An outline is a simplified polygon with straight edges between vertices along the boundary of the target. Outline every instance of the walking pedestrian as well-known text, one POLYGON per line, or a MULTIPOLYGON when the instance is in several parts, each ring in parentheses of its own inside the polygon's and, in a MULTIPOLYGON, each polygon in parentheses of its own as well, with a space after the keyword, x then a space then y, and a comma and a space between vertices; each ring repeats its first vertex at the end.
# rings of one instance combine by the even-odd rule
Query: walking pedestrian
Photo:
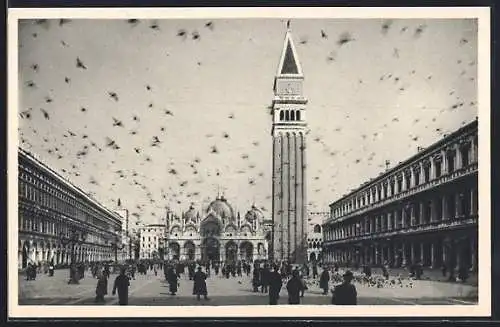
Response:
POLYGON ((387 262, 388 261, 384 262, 383 266, 382 267, 382 271, 383 275, 386 280, 389 280, 389 266, 387 262))
POLYGON ((328 294, 328 290, 330 278, 330 275, 327 267, 325 267, 322 272, 320 276, 320 288, 323 289, 323 295, 327 295, 328 294))
POLYGON ((128 277, 126 275, 126 269, 122 267, 120 270, 120 274, 116 277, 113 288, 112 295, 116 295, 116 291, 118 291, 119 303, 119 305, 127 305, 128 303, 128 289, 130 285, 130 281, 128 277))
POLYGON ((356 288, 351 282, 353 278, 353 275, 351 271, 346 271, 343 276, 344 280, 342 284, 336 286, 332 291, 332 304, 337 305, 357 305, 357 293, 356 288))
POLYGON ((104 274, 102 272, 98 272, 97 276, 98 280, 96 288, 96 295, 95 302, 98 303, 105 303, 104 296, 108 294, 107 290, 108 288, 108 281, 104 274))
POLYGON ((176 293, 178 289, 178 277, 179 277, 173 266, 169 268, 167 274, 167 280, 169 284, 169 290, 171 294, 172 295, 176 295, 176 293))
POLYGON ((318 275, 318 267, 315 261, 313 264, 312 270, 313 272, 313 278, 316 279, 318 275))
POLYGON ((197 272, 193 276, 194 283, 193 288, 193 295, 196 295, 198 301, 199 299, 200 301, 200 296, 203 295, 205 300, 209 300, 206 282, 207 275, 203 272, 201 266, 197 268, 197 272))
POLYGON ((54 261, 52 258, 49 265, 48 273, 49 271, 49 277, 53 277, 54 275, 54 261))
POLYGON ((299 273, 298 270, 293 270, 292 274, 292 278, 288 281, 287 285, 288 297, 288 303, 291 304, 300 304, 300 293, 302 289, 302 283, 299 277, 299 273))
POLYGON ((279 298, 279 294, 282 287, 282 281, 281 276, 278 271, 278 266, 274 266, 272 271, 270 272, 269 273, 269 304, 272 305, 277 305, 277 303, 279 298))
POLYGON ((261 278, 261 291, 262 293, 266 293, 268 292, 269 280, 269 275, 270 271, 268 266, 267 263, 263 266, 265 267, 261 269, 260 280, 261 278))
POLYGON ((258 288, 260 284, 260 267, 256 264, 254 264, 253 274, 252 283, 253 288, 253 292, 258 292, 258 288))

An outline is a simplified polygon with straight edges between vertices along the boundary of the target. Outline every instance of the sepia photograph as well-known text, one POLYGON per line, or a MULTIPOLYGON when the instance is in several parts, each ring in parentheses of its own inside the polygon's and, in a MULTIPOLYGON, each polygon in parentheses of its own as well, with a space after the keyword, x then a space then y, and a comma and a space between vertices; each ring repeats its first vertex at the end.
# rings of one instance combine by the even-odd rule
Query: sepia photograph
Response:
POLYGON ((9 311, 18 316, 132 316, 275 315, 404 315, 489 315, 490 292, 489 85, 489 10, 484 8, 405 8, 381 10, 321 8, 269 10, 134 10, 17 10, 9 13, 9 112, 9 311))

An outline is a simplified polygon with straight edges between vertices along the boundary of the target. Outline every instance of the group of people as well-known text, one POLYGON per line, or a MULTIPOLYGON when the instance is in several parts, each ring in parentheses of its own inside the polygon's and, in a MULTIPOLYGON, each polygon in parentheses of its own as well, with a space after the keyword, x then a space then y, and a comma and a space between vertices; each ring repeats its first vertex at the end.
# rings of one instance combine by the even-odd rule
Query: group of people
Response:
MULTIPOLYGON (((254 292, 257 292, 260 285, 261 289, 260 292, 269 294, 269 305, 277 305, 283 285, 286 283, 285 287, 288 294, 288 304, 300 304, 305 292, 308 288, 305 277, 309 277, 309 268, 306 264, 300 269, 297 265, 294 269, 290 264, 285 263, 281 265, 274 264, 270 266, 267 263, 262 266, 256 265, 254 266, 252 283, 254 292)), ((351 282, 353 278, 352 272, 347 271, 343 275, 343 282, 331 289, 332 297, 332 304, 341 305, 355 305, 357 302, 357 293, 356 288, 351 282)), ((328 269, 323 269, 320 278, 320 287, 323 291, 324 295, 328 294, 330 275, 328 269)), ((318 267, 313 264, 313 278, 318 277, 318 267)))
MULTIPOLYGON (((119 301, 119 305, 128 305, 128 289, 130 285, 130 279, 127 275, 126 271, 127 271, 126 267, 121 267, 119 275, 115 278, 112 291, 112 295, 114 295, 118 292, 119 301)), ((104 303, 105 301, 104 296, 108 294, 108 280, 110 275, 108 271, 107 272, 105 269, 96 271, 96 277, 98 280, 96 288, 96 294, 95 303, 104 303)))

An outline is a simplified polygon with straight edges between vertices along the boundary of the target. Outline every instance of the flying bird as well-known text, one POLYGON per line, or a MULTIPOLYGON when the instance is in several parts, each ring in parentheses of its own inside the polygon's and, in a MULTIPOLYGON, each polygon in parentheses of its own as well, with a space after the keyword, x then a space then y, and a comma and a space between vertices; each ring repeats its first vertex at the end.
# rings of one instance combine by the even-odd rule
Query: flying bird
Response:
POLYGON ((205 27, 210 28, 208 29, 213 30, 214 26, 213 22, 212 21, 208 21, 210 22, 205 23, 205 27))
POLYGON ((49 113, 45 110, 42 108, 40 108, 40 110, 43 114, 44 118, 48 120, 50 119, 49 113))
POLYGON ((79 68, 86 70, 87 68, 85 64, 83 62, 78 56, 76 59, 76 67, 79 68))
POLYGON ((154 30, 160 30, 159 26, 157 22, 153 22, 155 23, 152 23, 149 27, 154 30))
POLYGON ((184 29, 180 29, 179 31, 178 29, 177 36, 183 37, 185 39, 187 35, 187 31, 184 29))
POLYGON ((343 45, 348 43, 354 40, 348 32, 345 32, 341 34, 337 43, 339 46, 343 46, 343 45))
POLYGON ((113 127, 117 126, 122 127, 123 127, 123 123, 119 120, 114 117, 112 117, 113 121, 113 127))
POLYGON ((419 25, 415 30, 414 36, 417 37, 419 37, 423 32, 426 26, 424 25, 419 25))
POLYGON ((116 101, 119 101, 119 98, 116 92, 114 92, 108 91, 108 95, 113 99, 116 101))
POLYGON ((388 20, 389 21, 385 21, 382 25, 382 32, 385 36, 387 34, 392 24, 392 21, 388 20))
POLYGON ((195 32, 192 32, 192 38, 193 40, 197 40, 200 39, 200 35, 197 31, 193 31, 195 32))
POLYGON ((398 48, 394 48, 393 55, 394 57, 399 58, 399 50, 398 48))
POLYGON ((328 37, 328 36, 324 30, 322 28, 321 33, 321 37, 325 39, 329 38, 328 37))

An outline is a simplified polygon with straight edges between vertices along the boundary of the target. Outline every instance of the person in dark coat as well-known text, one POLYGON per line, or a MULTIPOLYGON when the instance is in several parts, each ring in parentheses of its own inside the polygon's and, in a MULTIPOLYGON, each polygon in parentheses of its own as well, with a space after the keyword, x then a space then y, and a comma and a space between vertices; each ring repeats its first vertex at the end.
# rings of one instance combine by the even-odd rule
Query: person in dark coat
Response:
POLYGON ((105 303, 104 296, 108 294, 108 281, 107 279, 102 272, 98 272, 97 276, 98 280, 96 288, 96 295, 95 302, 98 303, 105 303))
POLYGON ((288 282, 286 287, 288 292, 288 303, 291 304, 300 304, 300 294, 302 290, 303 286, 302 282, 299 276, 299 271, 297 270, 293 270, 292 273, 292 277, 288 282))
POLYGON ((49 275, 49 277, 53 277, 54 275, 54 259, 51 259, 48 269, 49 275))
POLYGON ((178 289, 178 276, 173 266, 168 269, 167 276, 167 280, 169 284, 169 290, 171 294, 171 295, 175 295, 178 289))
POLYGON ((458 271, 458 278, 464 283, 466 282, 469 276, 468 268, 464 265, 461 265, 458 271))
POLYGON ((357 293, 356 288, 351 282, 353 278, 353 275, 351 271, 346 271, 343 276, 344 280, 342 284, 336 286, 332 291, 333 296, 332 297, 332 304, 337 305, 357 305, 357 293))
POLYGON ((322 272, 320 276, 320 278, 319 285, 322 290, 323 288, 323 295, 327 295, 329 286, 330 276, 328 269, 325 267, 322 272))
POLYGON ((254 292, 258 292, 258 288, 260 284, 260 268, 257 264, 255 265, 254 265, 252 282, 253 290, 254 292))
POLYGON ((120 274, 116 277, 113 288, 112 293, 112 295, 115 295, 117 290, 118 290, 119 301, 119 305, 127 305, 128 303, 128 289, 130 285, 130 281, 128 277, 126 275, 126 271, 125 267, 120 269, 120 274))
POLYGON ((389 280, 389 266, 387 262, 385 262, 382 267, 382 273, 385 279, 388 280, 389 280))
POLYGON ((208 293, 206 283, 207 275, 203 272, 201 267, 198 267, 198 271, 194 274, 193 278, 194 282, 193 289, 193 295, 197 295, 197 300, 200 300, 200 296, 203 295, 205 300, 208 300, 208 293))
POLYGON ((275 265, 273 271, 269 272, 268 278, 269 286, 269 304, 272 305, 277 305, 278 300, 279 298, 279 294, 282 287, 282 281, 281 276, 278 271, 278 267, 276 266, 275 265))
POLYGON ((264 268, 261 269, 260 277, 261 283, 261 291, 262 293, 266 293, 268 292, 269 280, 269 276, 270 272, 269 268, 267 264, 265 264, 264 268))
POLYGON ((371 277, 372 271, 371 272, 371 267, 368 265, 366 265, 363 270, 363 271, 366 276, 367 277, 371 277))
POLYGON ((318 275, 318 267, 316 263, 313 263, 312 271, 313 273, 313 278, 316 279, 318 275))

